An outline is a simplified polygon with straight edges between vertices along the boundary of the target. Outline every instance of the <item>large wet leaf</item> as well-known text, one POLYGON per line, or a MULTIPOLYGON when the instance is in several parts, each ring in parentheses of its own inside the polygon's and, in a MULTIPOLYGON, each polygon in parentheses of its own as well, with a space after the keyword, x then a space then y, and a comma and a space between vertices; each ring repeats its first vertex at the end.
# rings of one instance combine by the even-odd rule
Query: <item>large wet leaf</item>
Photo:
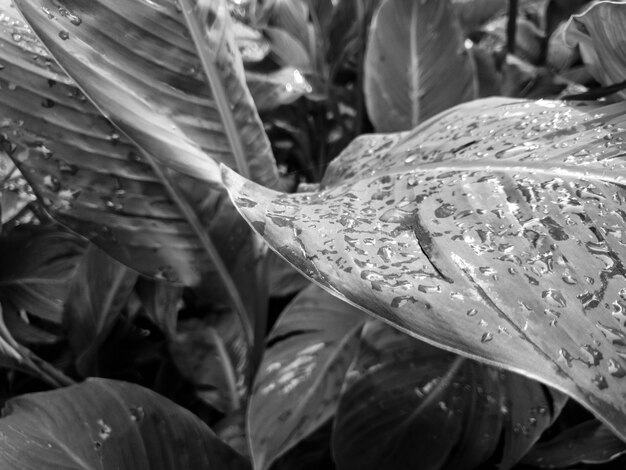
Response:
MULTIPOLYGON (((626 3, 617 1, 602 1, 594 3, 582 13, 572 16, 565 30, 566 41, 572 46, 578 45, 583 59, 593 77, 603 85, 610 86, 624 81, 626 70, 626 33, 624 26, 626 19, 626 3)), ((623 99, 626 98, 626 92, 622 91, 617 94, 623 99)))
POLYGON ((492 98, 461 105, 432 119, 408 133, 364 136, 354 141, 330 166, 320 192, 288 195, 265 189, 225 170, 225 181, 241 213, 278 253, 326 290, 368 311, 412 335, 448 350, 535 378, 575 398, 626 440, 626 362, 626 293, 624 289, 626 250, 623 244, 626 167, 622 156, 626 148, 623 140, 626 103, 605 106, 492 98))
POLYGON ((282 314, 268 338, 268 346, 256 379, 248 410, 248 431, 255 468, 261 470, 269 468, 273 461, 311 434, 332 416, 336 409, 344 377, 356 351, 365 316, 355 308, 329 295, 316 286, 310 286, 295 298, 282 314))
POLYGON ((173 0, 155 2, 110 0, 94 1, 88 0, 48 1, 18 0, 16 4, 37 35, 64 69, 107 117, 143 149, 162 164, 194 177, 215 181, 215 161, 223 162, 269 187, 278 185, 277 174, 269 143, 246 86, 243 66, 231 31, 229 11, 224 0, 213 2, 186 0, 180 3, 173 0))
POLYGON ((416 340, 380 322, 370 322, 365 328, 357 357, 349 370, 336 417, 333 438, 333 452, 340 470, 393 468, 448 469, 452 470, 480 468, 487 460, 497 458, 501 469, 511 468, 528 450, 559 413, 565 401, 563 395, 551 391, 538 382, 460 357, 416 340))
POLYGON ((477 87, 472 60, 464 46, 463 35, 450 8, 448 0, 415 1, 411 0, 385 0, 374 15, 368 40, 364 68, 364 88, 368 113, 376 129, 381 132, 407 130, 437 113, 457 104, 477 97, 477 87))
POLYGON ((0 424, 0 466, 7 470, 17 470, 51 468, 69 468, 79 470, 107 469, 132 470, 138 469, 171 470, 183 468, 204 468, 230 470, 247 469, 250 465, 235 452, 220 441, 210 429, 193 414, 154 392, 135 385, 110 380, 90 379, 85 383, 56 391, 26 395, 12 399, 5 406, 0 424))
MULTIPOLYGON (((221 283, 220 274, 207 275, 213 266, 197 233, 209 232, 215 245, 228 261, 231 276, 237 278, 237 265, 254 257, 254 248, 246 227, 239 219, 220 187, 179 173, 152 166, 137 147, 100 114, 56 64, 27 26, 21 21, 9 0, 0 1, 0 63, 3 67, 0 74, 0 104, 2 137, 11 141, 3 144, 33 188, 40 200, 55 219, 93 241, 106 252, 123 263, 148 276, 193 285, 199 284, 203 276, 205 283, 221 283)), ((51 9, 50 14, 65 21, 69 16, 64 17, 51 9)), ((248 280, 238 285, 247 286, 254 284, 248 280)))

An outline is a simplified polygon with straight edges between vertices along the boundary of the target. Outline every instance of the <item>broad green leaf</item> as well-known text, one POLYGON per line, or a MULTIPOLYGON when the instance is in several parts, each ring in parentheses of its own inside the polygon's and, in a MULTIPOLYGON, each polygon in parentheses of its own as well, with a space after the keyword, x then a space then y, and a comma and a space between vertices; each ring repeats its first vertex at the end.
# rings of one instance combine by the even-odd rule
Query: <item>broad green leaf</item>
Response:
POLYGON ((63 323, 66 329, 69 343, 77 359, 77 367, 84 375, 88 376, 95 365, 94 362, 101 344, 107 337, 126 304, 137 280, 137 274, 112 258, 94 245, 90 245, 87 249, 70 284, 68 296, 64 304, 63 323))
POLYGON ((565 400, 558 392, 552 393, 540 383, 468 360, 416 340, 380 322, 370 322, 365 328, 357 356, 348 373, 335 421, 333 440, 333 451, 339 470, 395 468, 445 469, 454 470, 479 468, 498 451, 503 453, 499 456, 499 469, 509 469, 523 456, 559 413, 565 400))
POLYGON ((230 15, 224 0, 212 2, 189 0, 182 1, 166 0, 156 2, 109 0, 71 0, 61 3, 54 1, 17 0, 16 4, 36 34, 67 73, 106 116, 138 145, 161 164, 191 176, 215 182, 216 161, 226 163, 265 185, 277 187, 278 178, 269 143, 245 83, 244 71, 230 27, 230 15))
POLYGON ((0 301, 3 306, 25 311, 29 314, 40 318, 52 323, 61 324, 62 320, 63 304, 67 297, 69 289, 69 283, 82 256, 85 248, 84 242, 73 234, 54 228, 38 226, 23 226, 14 230, 7 236, 0 239, 0 301))
POLYGON ((226 185, 241 213, 279 254, 329 292, 374 314, 403 331, 445 349, 537 379, 577 399, 622 438, 626 440, 626 402, 622 399, 626 384, 626 293, 624 289, 626 250, 623 244, 626 168, 623 158, 626 103, 607 106, 546 101, 530 101, 492 98, 461 105, 438 116, 407 133, 365 136, 354 141, 332 164, 318 193, 283 194, 258 186, 224 169, 226 185))
POLYGON ((111 469, 124 470, 160 470, 195 469, 236 470, 249 468, 249 464, 234 451, 220 441, 210 429, 193 414, 154 392, 132 384, 100 379, 90 379, 82 384, 50 392, 30 394, 11 399, 5 406, 0 424, 0 466, 6 470, 56 469, 97 470, 111 469))
POLYGON ((195 386, 199 398, 223 413, 229 413, 240 408, 248 390, 247 378, 249 370, 249 351, 238 320, 231 310, 221 312, 215 311, 201 318, 192 318, 179 321, 177 334, 168 345, 173 360, 183 376, 195 386))
MULTIPOLYGON (((626 21, 626 3, 617 1, 602 1, 594 3, 581 13, 573 16, 570 20, 565 30, 566 42, 572 46, 578 45, 584 62, 595 79, 603 85, 607 86, 616 84, 624 81, 626 74, 626 32, 623 26, 626 21)), ((622 91, 617 93, 622 99, 626 98, 626 92, 622 91)))
POLYGON ((615 436, 611 431, 596 420, 590 420, 568 428, 551 440, 537 444, 525 458, 524 462, 539 468, 563 468, 582 463, 597 464, 609 462, 626 453, 626 444, 615 436))
MULTIPOLYGON (((258 258, 257 245, 229 202, 220 184, 210 184, 163 167, 115 129, 85 97, 55 63, 27 26, 15 17, 17 13, 8 0, 2 0, 2 10, 0 63, 4 64, 0 84, 8 90, 0 95, 0 110, 5 117, 1 123, 4 138, 11 140, 3 145, 35 190, 40 200, 55 219, 90 239, 117 260, 150 277, 192 285, 227 285, 228 289, 216 289, 211 292, 212 301, 218 304, 231 301, 239 311, 250 310, 262 302, 254 294, 254 270, 244 268, 258 258)), ((69 10, 45 10, 55 18, 46 20, 79 21, 69 10)), ((80 19, 80 25, 81 29, 87 24, 80 19)))
POLYGON ((178 312, 182 299, 182 288, 173 284, 162 281, 157 281, 144 278, 139 278, 135 287, 136 292, 140 299, 146 315, 154 324, 158 326, 169 340, 175 335, 178 312))
POLYGON ((325 293, 318 286, 310 286, 297 296, 282 314, 268 338, 268 347, 256 378, 248 410, 248 432, 255 469, 262 470, 268 469, 274 460, 283 454, 326 422, 335 412, 344 377, 358 346, 359 333, 366 317, 355 308, 325 293))
POLYGON ((369 117, 378 131, 396 131, 409 129, 437 113, 457 104, 477 97, 477 86, 472 59, 465 48, 462 33, 451 11, 448 0, 430 0, 417 2, 412 0, 384 0, 374 15, 368 40, 364 68, 364 90, 369 117))

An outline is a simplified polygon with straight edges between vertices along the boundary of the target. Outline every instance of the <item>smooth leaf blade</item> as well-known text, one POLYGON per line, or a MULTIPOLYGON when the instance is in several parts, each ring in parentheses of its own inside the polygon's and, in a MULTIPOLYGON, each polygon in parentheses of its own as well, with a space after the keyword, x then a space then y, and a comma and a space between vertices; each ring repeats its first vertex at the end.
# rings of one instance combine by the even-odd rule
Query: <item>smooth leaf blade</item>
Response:
MULTIPOLYGON (((572 16, 565 28, 565 33, 566 42, 571 46, 578 45, 584 62, 592 76, 604 86, 610 86, 624 81, 626 70, 626 46, 624 46, 626 39, 626 34, 623 27, 626 21, 626 4, 619 1, 601 1, 592 3, 583 13, 572 16)), ((626 93, 622 91, 617 93, 622 99, 626 98, 626 93)))
POLYGON ((220 441, 210 429, 194 415, 154 392, 132 384, 100 379, 90 379, 85 383, 51 392, 31 394, 12 399, 5 408, 0 424, 0 465, 7 470, 31 468, 66 468, 90 470, 98 468, 169 470, 181 468, 242 469, 250 468, 248 463, 234 451, 220 441))
POLYGON ((360 311, 329 295, 316 286, 310 286, 301 292, 284 311, 268 338, 268 346, 256 379, 248 410, 248 433, 255 468, 262 470, 268 469, 273 461, 311 434, 331 417, 336 409, 344 377, 358 346, 359 334, 366 318, 360 311))
POLYGON ((509 468, 521 458, 560 412, 564 401, 561 394, 550 392, 539 383, 462 358, 418 341, 380 322, 371 321, 365 328, 357 356, 348 373, 335 422, 333 437, 333 451, 340 470, 390 468, 463 469, 479 468, 492 458, 501 444, 500 468, 509 468))
POLYGON ((622 157, 625 149, 621 139, 626 103, 603 107, 547 101, 532 102, 494 98, 461 105, 430 120, 410 133, 359 138, 334 162, 321 192, 288 195, 264 189, 226 171, 224 179, 240 212, 279 254, 326 290, 370 312, 410 334, 445 349, 537 379, 575 398, 625 439, 626 415, 623 399, 626 347, 623 306, 626 250, 620 241, 623 232, 626 171, 622 157))
POLYGON ((385 0, 374 15, 368 40, 364 68, 364 89, 368 113, 377 131, 386 132, 410 129, 429 117, 454 105, 477 97, 477 86, 470 52, 464 48, 462 33, 451 11, 449 1, 435 0, 417 2, 410 0, 385 0))
POLYGON ((177 2, 69 1, 60 6, 57 2, 38 2, 26 0, 16 2, 27 21, 55 58, 103 113, 143 149, 161 163, 188 175, 216 182, 216 161, 226 163, 265 185, 277 186, 278 179, 269 143, 246 86, 243 67, 229 27, 231 19, 224 1, 202 6, 196 2, 187 2, 181 14, 177 2), (213 72, 204 78, 207 63, 213 72), (203 15, 196 18, 194 12, 203 15))

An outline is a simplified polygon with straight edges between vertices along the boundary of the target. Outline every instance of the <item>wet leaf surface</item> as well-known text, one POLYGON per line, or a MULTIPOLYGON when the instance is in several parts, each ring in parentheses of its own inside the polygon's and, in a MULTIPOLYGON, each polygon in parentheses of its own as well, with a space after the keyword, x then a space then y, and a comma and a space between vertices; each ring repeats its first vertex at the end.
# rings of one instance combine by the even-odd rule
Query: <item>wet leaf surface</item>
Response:
POLYGON ((625 249, 623 239, 626 169, 622 156, 626 103, 607 106, 493 98, 460 105, 422 124, 413 131, 399 134, 365 136, 354 141, 331 165, 319 192, 287 195, 265 189, 224 169, 224 179, 240 212, 279 254, 327 291, 368 311, 408 333, 442 348, 540 380, 574 398, 626 440, 626 332, 625 249))
POLYGON ((502 448, 502 454, 498 462, 502 469, 511 468, 527 451, 559 413, 564 402, 563 395, 551 392, 540 383, 478 363, 430 346, 379 322, 370 322, 365 328, 357 357, 348 372, 334 427, 333 451, 339 470, 394 468, 445 469, 455 470, 480 468, 502 448))
POLYGON ((184 1, 162 0, 157 2, 69 0, 64 2, 21 0, 15 2, 35 32, 63 68, 107 117, 136 143, 160 163, 188 175, 216 182, 215 161, 225 163, 269 186, 277 186, 278 179, 269 144, 251 97, 245 86, 243 66, 231 31, 229 11, 224 1, 209 2, 184 1))
MULTIPOLYGON (((623 26, 626 21, 626 5, 621 2, 609 1, 595 2, 581 13, 573 16, 569 21, 565 30, 566 43, 571 46, 579 45, 583 61, 595 79, 603 85, 608 86, 623 82, 626 72, 626 67, 624 59, 626 55, 626 32, 623 26)), ((622 99, 626 98, 626 92, 622 91, 617 93, 622 99)))
POLYGON ((328 294, 316 286, 310 286, 301 292, 284 311, 268 338, 268 346, 256 379, 248 410, 248 431, 255 468, 268 470, 273 461, 311 434, 332 416, 336 409, 345 374, 355 354, 361 329, 366 318, 362 312, 328 294))
POLYGON ((7 470, 32 470, 46 468, 70 468, 80 470, 115 468, 121 470, 149 469, 154 470, 173 470, 183 468, 205 468, 229 470, 249 469, 249 465, 246 461, 218 439, 208 427, 191 413, 152 391, 128 383, 99 379, 89 379, 85 383, 56 391, 26 395, 10 400, 3 411, 3 417, 0 421, 0 465, 7 470))
POLYGON ((426 119, 456 104, 476 98, 478 93, 472 60, 464 46, 462 31, 452 12, 448 1, 434 0, 416 2, 411 0, 385 0, 373 16, 364 63, 364 90, 368 114, 378 132, 388 132, 410 129, 426 119))
MULTIPOLYGON (((210 232, 227 260, 231 260, 231 276, 242 256, 249 261, 254 252, 246 226, 240 221, 219 184, 211 184, 162 167, 163 175, 159 174, 144 157, 140 149, 104 117, 54 61, 28 27, 19 18, 19 14, 9 0, 0 1, 0 88, 0 111, 3 117, 0 123, 4 150, 10 155, 33 188, 39 200, 57 221, 88 238, 113 257, 145 275, 158 279, 194 285, 221 281, 219 275, 206 275, 211 269, 211 263, 190 223, 189 215, 184 213, 170 193, 173 188, 178 188, 197 216, 204 230, 210 232), (229 232, 228 238, 221 234, 223 228, 229 232)), ((60 7, 48 10, 54 19, 44 18, 47 22, 70 21, 71 17, 60 14, 60 7)), ((85 28, 86 20, 78 26, 70 25, 75 28, 85 28)))

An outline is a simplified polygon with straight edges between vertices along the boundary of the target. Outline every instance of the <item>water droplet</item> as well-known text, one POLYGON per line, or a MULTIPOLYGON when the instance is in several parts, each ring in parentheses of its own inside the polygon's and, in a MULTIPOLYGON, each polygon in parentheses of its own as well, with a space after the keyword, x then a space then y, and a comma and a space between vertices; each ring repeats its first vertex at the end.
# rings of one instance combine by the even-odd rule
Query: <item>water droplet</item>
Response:
POLYGON ((444 203, 436 209, 435 208, 434 215, 438 218, 446 218, 451 216, 456 212, 456 208, 451 204, 444 203))
POLYGON ((587 344, 582 347, 581 349, 585 355, 588 360, 587 363, 590 366, 597 366, 603 358, 603 354, 597 349, 587 344))
POLYGON ((18 42, 22 41, 23 38, 22 34, 21 34, 17 32, 13 32, 11 36, 13 40, 13 41, 18 42))
POLYGON ((564 360, 566 363, 568 367, 572 367, 572 362, 574 359, 572 355, 565 349, 561 348, 559 352, 560 359, 564 360))
POLYGON ((593 384, 600 390, 604 390, 604 389, 608 388, 608 384, 604 376, 598 373, 599 374, 596 374, 592 380, 593 384))
POLYGON ((477 309, 473 308, 471 309, 469 309, 466 313, 466 315, 472 317, 476 315, 477 315, 478 312, 477 309))
POLYGON ((145 412, 143 408, 144 407, 138 406, 136 407, 131 407, 129 411, 130 411, 131 420, 138 422, 142 421, 145 416, 145 412))
POLYGON ((599 322, 596 322, 596 326, 604 335, 608 339, 615 345, 622 346, 626 346, 626 334, 619 330, 615 328, 607 326, 599 322))
POLYGON ((557 290, 551 288, 542 292, 542 298, 549 304, 553 306, 558 307, 565 308, 567 304, 565 299, 561 292, 557 290))
POLYGON ((565 273, 562 277, 563 282, 564 282, 569 285, 576 285, 577 283, 577 282, 569 273, 565 273))
POLYGON ((59 38, 60 38, 63 40, 68 40, 70 36, 68 32, 64 30, 63 30, 58 33, 59 38))
POLYGON ((112 432, 112 429, 101 419, 97 421, 98 427, 98 433, 101 440, 104 441, 109 438, 112 432))
POLYGON ((493 335, 491 333, 487 332, 481 336, 481 341, 482 343, 486 343, 492 340, 493 339, 493 335))
POLYGON ((54 192, 58 192, 59 191, 61 187, 60 183, 58 179, 50 175, 46 175, 43 179, 44 186, 45 186, 49 189, 54 192))

